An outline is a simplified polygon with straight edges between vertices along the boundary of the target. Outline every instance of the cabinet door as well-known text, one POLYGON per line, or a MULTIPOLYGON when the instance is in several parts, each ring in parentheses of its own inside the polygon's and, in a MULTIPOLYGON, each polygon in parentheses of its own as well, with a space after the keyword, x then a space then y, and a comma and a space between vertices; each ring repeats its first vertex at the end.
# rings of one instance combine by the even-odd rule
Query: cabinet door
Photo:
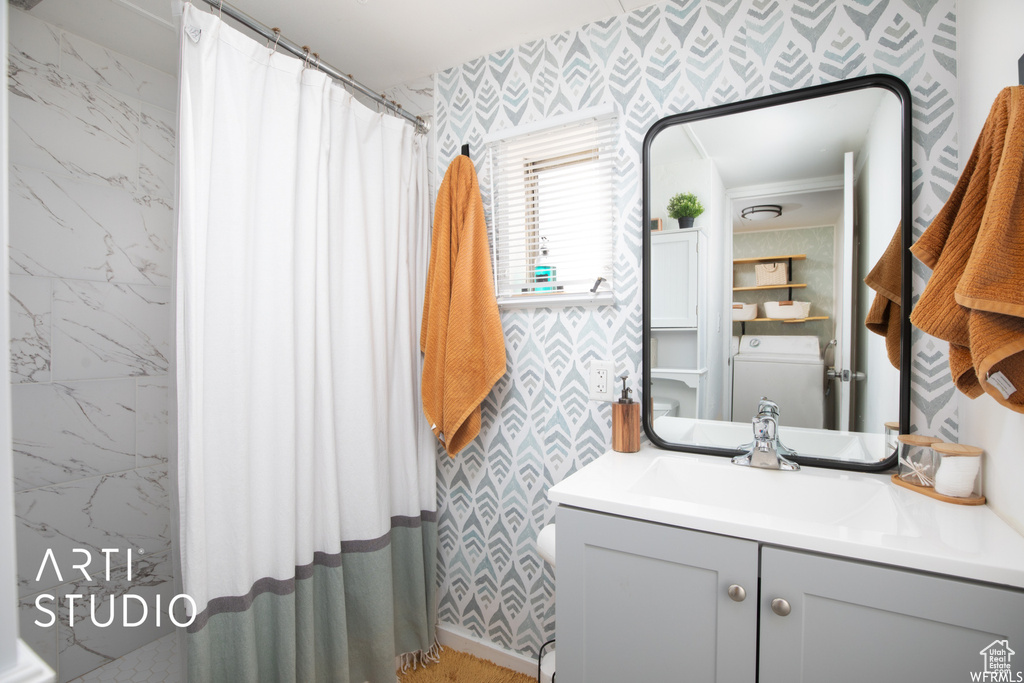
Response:
POLYGON ((556 621, 558 683, 693 682, 750 683, 755 679, 757 580, 757 543, 569 508, 562 506, 557 511, 556 621), (728 597, 731 584, 742 587, 747 597, 740 603, 728 597))
POLYGON ((1024 592, 775 548, 762 549, 759 683, 864 683, 870 681, 923 681, 1020 680, 1015 673, 1024 669, 1024 654, 1012 663, 1014 673, 1008 678, 972 678, 971 673, 985 670, 987 654, 981 652, 992 645, 1024 652, 1024 592), (786 599, 792 610, 786 617, 777 615, 770 606, 775 598, 786 599))
POLYGON ((651 326, 655 328, 697 328, 698 266, 698 244, 699 230, 689 230, 651 235, 651 326))

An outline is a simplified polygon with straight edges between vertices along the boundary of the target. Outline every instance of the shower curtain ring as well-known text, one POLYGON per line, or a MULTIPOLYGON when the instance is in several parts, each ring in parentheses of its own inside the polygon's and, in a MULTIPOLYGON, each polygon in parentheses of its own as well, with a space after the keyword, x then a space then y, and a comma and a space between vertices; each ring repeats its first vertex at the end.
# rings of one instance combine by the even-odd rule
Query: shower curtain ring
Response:
POLYGON ((220 0, 219 5, 219 19, 222 19, 223 13, 223 0, 220 0))
POLYGON ((303 62, 304 68, 308 68, 310 53, 310 48, 307 46, 303 46, 304 56, 303 62))
MULTIPOLYGON (((281 30, 276 27, 271 29, 275 35, 275 39, 272 50, 272 54, 276 52, 281 35, 281 30)), ((269 46, 269 39, 268 41, 268 48, 269 46)))
POLYGON ((321 61, 320 56, 318 53, 313 53, 313 54, 316 58, 314 69, 319 70, 320 68, 321 61))

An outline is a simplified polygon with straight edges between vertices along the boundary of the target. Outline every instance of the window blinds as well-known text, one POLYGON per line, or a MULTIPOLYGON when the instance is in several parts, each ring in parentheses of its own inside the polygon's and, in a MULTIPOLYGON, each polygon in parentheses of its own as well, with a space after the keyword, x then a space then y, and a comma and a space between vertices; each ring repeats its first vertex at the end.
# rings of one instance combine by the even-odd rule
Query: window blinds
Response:
POLYGON ((600 290, 610 291, 612 280, 612 244, 615 215, 614 187, 616 118, 613 112, 491 143, 492 177, 492 234, 496 291, 499 301, 527 297, 557 294, 589 294, 601 277, 600 290))

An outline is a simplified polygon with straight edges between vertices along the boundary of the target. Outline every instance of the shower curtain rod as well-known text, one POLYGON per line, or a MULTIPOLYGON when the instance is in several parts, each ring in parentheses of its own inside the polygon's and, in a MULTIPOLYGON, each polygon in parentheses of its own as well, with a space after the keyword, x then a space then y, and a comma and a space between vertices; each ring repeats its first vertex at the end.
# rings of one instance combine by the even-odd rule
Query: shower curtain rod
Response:
POLYGON ((304 60, 307 66, 315 68, 355 89, 378 104, 382 104, 396 114, 410 121, 415 125, 417 132, 424 133, 429 132, 429 125, 421 118, 406 111, 399 105, 378 94, 349 75, 344 74, 336 68, 323 62, 306 47, 297 44, 280 35, 280 31, 270 28, 231 5, 221 0, 201 0, 213 9, 229 16, 260 35, 274 42, 276 46, 284 49, 293 55, 304 60))

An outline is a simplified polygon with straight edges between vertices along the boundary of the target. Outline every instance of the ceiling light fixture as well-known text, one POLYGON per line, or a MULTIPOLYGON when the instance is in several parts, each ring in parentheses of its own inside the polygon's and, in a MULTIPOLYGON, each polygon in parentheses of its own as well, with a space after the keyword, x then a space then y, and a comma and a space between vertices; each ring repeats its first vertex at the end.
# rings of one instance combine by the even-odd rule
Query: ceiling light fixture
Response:
POLYGON ((778 205, 754 205, 742 209, 741 214, 741 218, 749 220, 764 220, 781 216, 782 212, 782 207, 778 205))

